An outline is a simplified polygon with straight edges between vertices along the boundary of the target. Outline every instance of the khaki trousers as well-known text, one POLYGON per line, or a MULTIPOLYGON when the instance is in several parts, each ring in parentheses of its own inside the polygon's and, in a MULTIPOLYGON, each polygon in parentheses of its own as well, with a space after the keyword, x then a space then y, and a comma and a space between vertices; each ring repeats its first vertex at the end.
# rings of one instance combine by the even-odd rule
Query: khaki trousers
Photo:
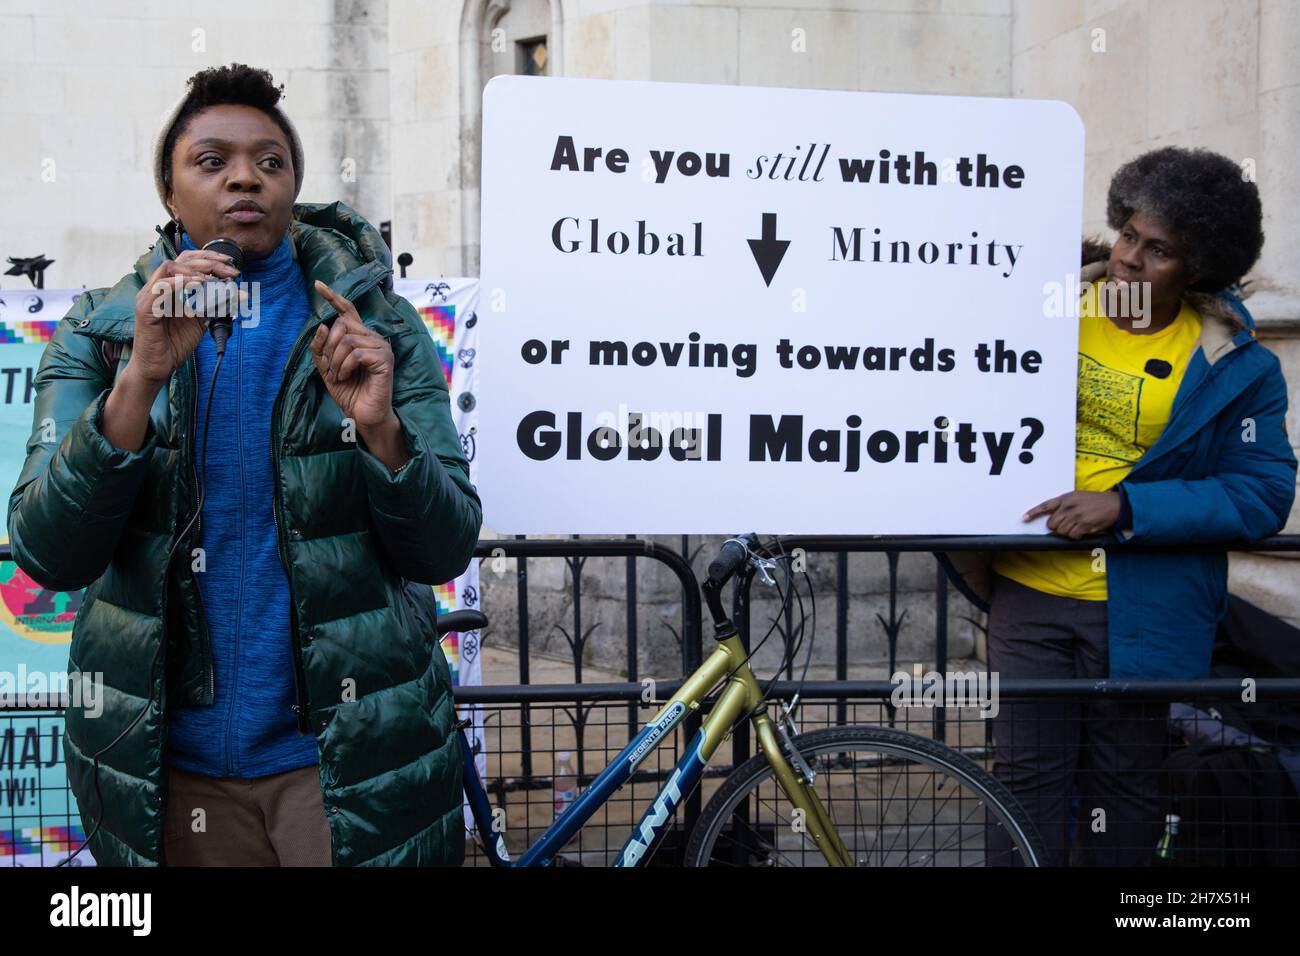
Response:
POLYGON ((259 778, 217 778, 168 767, 168 799, 164 824, 164 847, 168 866, 331 866, 331 833, 324 811, 317 765, 310 766, 259 778))

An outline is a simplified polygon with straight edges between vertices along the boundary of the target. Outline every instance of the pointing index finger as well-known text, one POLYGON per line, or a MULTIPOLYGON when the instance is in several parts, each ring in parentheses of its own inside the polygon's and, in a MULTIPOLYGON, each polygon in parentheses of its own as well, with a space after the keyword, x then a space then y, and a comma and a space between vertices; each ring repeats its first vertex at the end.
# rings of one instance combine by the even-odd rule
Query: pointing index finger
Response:
POLYGON ((1052 513, 1056 511, 1065 496, 1058 496, 1040 503, 1032 508, 1023 516, 1023 520, 1027 522, 1039 516, 1052 513))
POLYGON ((338 316, 344 319, 344 328, 351 327, 350 318, 355 317, 355 307, 351 301, 334 290, 321 280, 317 279, 314 286, 332 307, 333 306, 338 316))

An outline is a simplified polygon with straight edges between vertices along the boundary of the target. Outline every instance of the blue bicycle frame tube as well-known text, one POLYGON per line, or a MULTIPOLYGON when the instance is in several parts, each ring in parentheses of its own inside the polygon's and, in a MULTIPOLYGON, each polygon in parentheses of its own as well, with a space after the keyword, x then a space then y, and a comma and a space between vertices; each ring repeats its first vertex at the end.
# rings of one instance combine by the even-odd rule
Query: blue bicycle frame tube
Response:
POLYGON ((502 834, 496 830, 491 807, 479 776, 472 749, 465 730, 460 728, 460 749, 464 782, 464 788, 479 835, 488 851, 487 855, 492 865, 498 867, 510 866, 511 862, 502 834))
POLYGON ((613 863, 614 867, 637 867, 647 857, 666 831, 665 825, 673 816, 682 799, 692 791, 701 779, 707 760, 702 751, 706 732, 702 729, 675 768, 672 774, 613 863))
POLYGON ((494 830, 491 806, 462 732, 464 784, 474 818, 493 866, 545 867, 606 801, 630 779, 638 767, 718 680, 731 673, 731 680, 662 790, 642 818, 618 856, 615 866, 634 866, 650 854, 682 799, 700 783, 705 765, 736 720, 758 703, 758 688, 747 665, 747 652, 734 636, 714 652, 677 693, 575 800, 519 858, 511 863, 502 835, 494 830))
POLYGON ((566 844, 609 797, 628 781, 637 766, 672 729, 688 711, 684 701, 674 700, 658 720, 646 725, 627 746, 574 802, 519 859, 514 865, 521 867, 548 865, 555 854, 566 844))

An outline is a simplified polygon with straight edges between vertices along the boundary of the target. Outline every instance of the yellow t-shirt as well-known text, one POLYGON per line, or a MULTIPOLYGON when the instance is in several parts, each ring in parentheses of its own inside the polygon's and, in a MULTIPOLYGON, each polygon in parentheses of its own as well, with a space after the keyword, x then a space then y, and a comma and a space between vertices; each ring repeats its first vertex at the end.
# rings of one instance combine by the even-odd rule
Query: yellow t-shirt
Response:
MULTIPOLYGON (((1198 344, 1202 317, 1184 301, 1173 323, 1154 334, 1133 334, 1117 327, 1097 305, 1102 282, 1096 281, 1081 300, 1076 447, 1076 491, 1108 491, 1118 484, 1164 431, 1188 363, 1198 344)), ((995 556, 993 570, 1026 586, 1057 596, 1103 601, 1108 597, 1104 563, 1087 551, 1004 552, 995 556)))

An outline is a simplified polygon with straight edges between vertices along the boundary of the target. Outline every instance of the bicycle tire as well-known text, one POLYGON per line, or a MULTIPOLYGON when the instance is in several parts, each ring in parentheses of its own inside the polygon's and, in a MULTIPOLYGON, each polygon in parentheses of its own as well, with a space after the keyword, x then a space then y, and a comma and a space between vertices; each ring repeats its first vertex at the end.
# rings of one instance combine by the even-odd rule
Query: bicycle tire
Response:
MULTIPOLYGON (((911 760, 964 785, 984 801, 985 809, 1006 829, 1014 848, 1020 855, 1020 865, 1041 866, 1046 858, 1043 845, 1033 823, 1007 788, 999 781, 969 758, 934 740, 898 730, 866 726, 850 726, 813 731, 793 737, 790 742, 810 764, 823 754, 842 753, 857 748, 911 760)), ((765 756, 759 754, 742 764, 729 774, 703 811, 688 841, 685 856, 686 866, 724 865, 714 860, 715 845, 734 809, 748 795, 769 779, 775 784, 773 771, 765 756)), ((825 865, 825 859, 808 838, 807 844, 817 865, 825 865)))

